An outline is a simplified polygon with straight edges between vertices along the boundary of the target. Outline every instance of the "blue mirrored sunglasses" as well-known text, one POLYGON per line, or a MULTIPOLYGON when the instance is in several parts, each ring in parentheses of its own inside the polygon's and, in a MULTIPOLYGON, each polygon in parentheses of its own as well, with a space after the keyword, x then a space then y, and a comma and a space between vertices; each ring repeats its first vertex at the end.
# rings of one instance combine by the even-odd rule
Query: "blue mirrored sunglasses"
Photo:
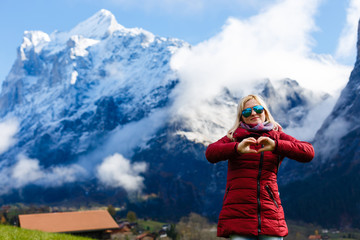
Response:
POLYGON ((242 111, 242 116, 246 118, 250 116, 252 112, 253 109, 257 114, 261 114, 264 110, 264 107, 260 105, 257 105, 251 108, 247 108, 242 111))

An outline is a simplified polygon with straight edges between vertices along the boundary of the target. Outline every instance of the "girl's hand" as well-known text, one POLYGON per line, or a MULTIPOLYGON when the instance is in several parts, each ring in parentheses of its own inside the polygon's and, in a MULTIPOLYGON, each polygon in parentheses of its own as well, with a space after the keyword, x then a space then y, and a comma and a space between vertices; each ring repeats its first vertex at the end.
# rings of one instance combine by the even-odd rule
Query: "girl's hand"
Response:
POLYGON ((255 138, 251 137, 249 138, 244 139, 238 144, 237 149, 238 153, 242 154, 247 153, 257 153, 259 152, 255 150, 250 148, 251 145, 255 145, 257 144, 257 140, 255 138))
POLYGON ((256 152, 259 153, 266 151, 273 151, 275 149, 275 145, 276 145, 275 141, 268 137, 266 137, 262 136, 257 139, 257 144, 263 145, 265 147, 263 147, 256 152))

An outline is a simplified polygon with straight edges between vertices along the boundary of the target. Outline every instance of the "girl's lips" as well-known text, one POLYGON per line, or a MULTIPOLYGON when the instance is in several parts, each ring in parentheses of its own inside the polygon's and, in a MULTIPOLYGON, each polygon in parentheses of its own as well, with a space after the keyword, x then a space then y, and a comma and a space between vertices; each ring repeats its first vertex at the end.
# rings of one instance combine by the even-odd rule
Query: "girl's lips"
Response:
POLYGON ((260 117, 256 117, 252 118, 248 121, 254 124, 260 123, 261 121, 260 117))

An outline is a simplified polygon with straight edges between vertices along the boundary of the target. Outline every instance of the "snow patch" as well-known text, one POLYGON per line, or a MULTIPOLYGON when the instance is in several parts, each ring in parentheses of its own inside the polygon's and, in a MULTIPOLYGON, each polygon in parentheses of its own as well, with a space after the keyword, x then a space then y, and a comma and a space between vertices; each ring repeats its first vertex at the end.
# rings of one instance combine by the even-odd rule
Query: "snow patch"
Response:
POLYGON ((68 42, 68 46, 72 46, 70 52, 70 58, 73 59, 77 59, 75 58, 79 56, 81 57, 85 57, 89 54, 87 50, 86 49, 91 46, 96 44, 100 41, 98 40, 97 40, 86 38, 80 35, 73 35, 75 36, 71 36, 68 42))
POLYGON ((81 35, 87 38, 97 39, 99 40, 104 38, 110 35, 114 32, 118 30, 123 30, 124 28, 122 25, 118 24, 113 14, 107 10, 103 9, 98 12, 88 19, 80 23, 72 29, 69 33, 71 35, 77 35, 75 34, 81 35))
POLYGON ((36 53, 42 52, 41 51, 51 40, 48 34, 45 33, 40 31, 25 31, 23 37, 23 41, 20 47, 20 53, 22 62, 23 61, 28 60, 27 55, 26 57, 26 52, 33 48, 36 53))
POLYGON ((74 70, 71 75, 71 82, 70 82, 73 86, 75 84, 78 76, 78 72, 74 70))

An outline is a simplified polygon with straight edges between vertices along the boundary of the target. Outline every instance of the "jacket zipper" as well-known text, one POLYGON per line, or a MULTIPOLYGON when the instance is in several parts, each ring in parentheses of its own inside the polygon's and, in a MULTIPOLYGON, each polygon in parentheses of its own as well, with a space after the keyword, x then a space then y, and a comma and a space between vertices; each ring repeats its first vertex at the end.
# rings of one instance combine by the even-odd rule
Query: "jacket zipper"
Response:
POLYGON ((262 168, 264 155, 264 152, 261 152, 260 159, 258 175, 257 180, 257 194, 258 212, 258 232, 260 235, 261 229, 261 210, 260 193, 260 181, 262 168))
POLYGON ((267 191, 268 192, 270 197, 273 201, 277 208, 279 208, 278 204, 277 203, 271 190, 269 186, 267 184, 265 187, 267 191))

